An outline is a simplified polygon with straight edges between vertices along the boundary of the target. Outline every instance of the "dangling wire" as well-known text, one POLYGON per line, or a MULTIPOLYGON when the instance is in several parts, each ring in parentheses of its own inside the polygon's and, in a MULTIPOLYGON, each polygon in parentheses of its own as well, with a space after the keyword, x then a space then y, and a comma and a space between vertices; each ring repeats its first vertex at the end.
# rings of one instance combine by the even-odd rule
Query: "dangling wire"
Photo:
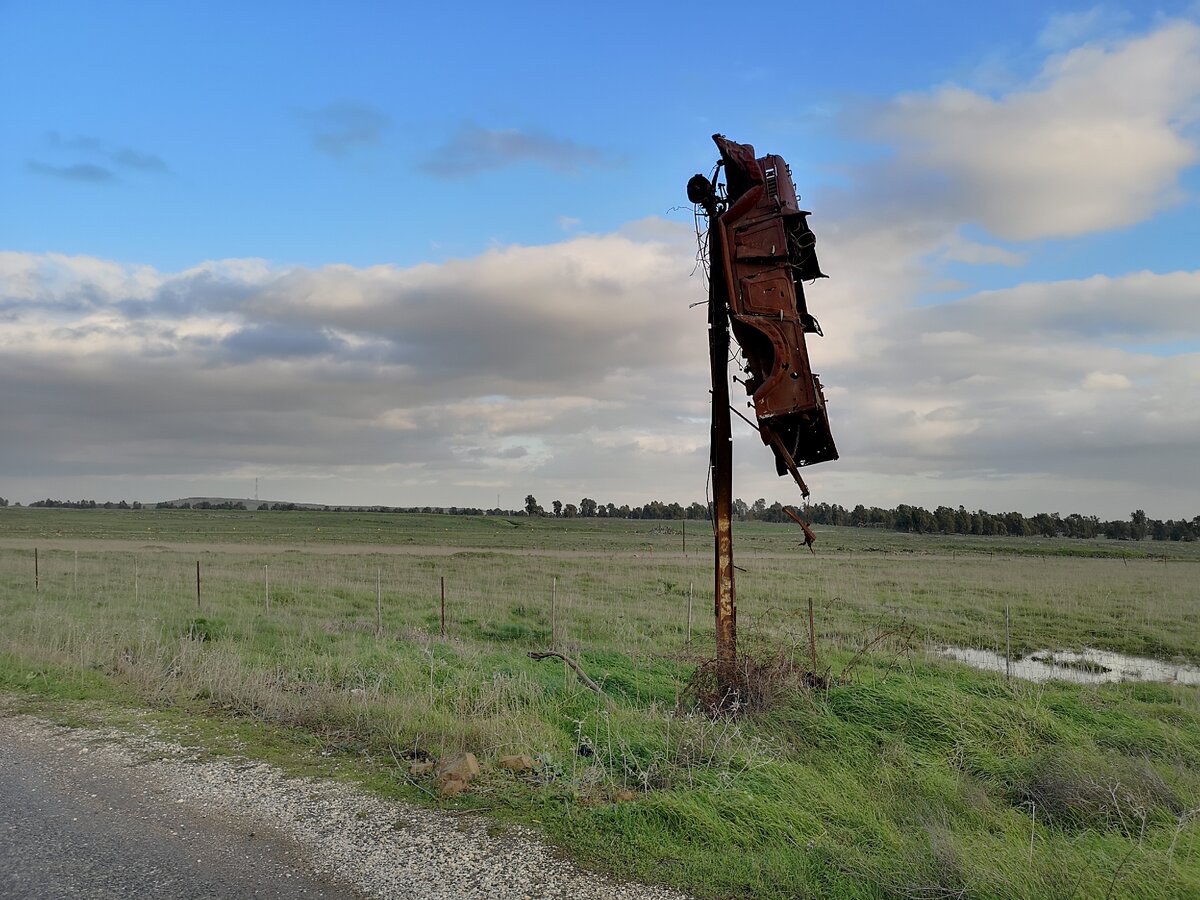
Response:
MULTIPOLYGON (((694 268, 690 274, 695 275, 698 270, 702 270, 706 281, 710 278, 708 229, 701 224, 702 219, 707 219, 700 205, 696 203, 693 207, 694 224, 697 242, 697 249, 694 268)), ((692 304, 693 307, 701 304, 692 304)))
MULTIPOLYGON (((709 227, 701 223, 702 217, 707 222, 708 216, 700 204, 693 204, 694 224, 697 242, 697 250, 694 267, 691 274, 695 274, 697 270, 702 270, 707 281, 711 277, 710 264, 709 227)), ((717 175, 724 163, 718 161, 710 172, 709 180, 714 186, 714 191, 719 200, 724 197, 724 186, 716 182, 717 175)), ((695 306, 702 304, 691 304, 695 306)))

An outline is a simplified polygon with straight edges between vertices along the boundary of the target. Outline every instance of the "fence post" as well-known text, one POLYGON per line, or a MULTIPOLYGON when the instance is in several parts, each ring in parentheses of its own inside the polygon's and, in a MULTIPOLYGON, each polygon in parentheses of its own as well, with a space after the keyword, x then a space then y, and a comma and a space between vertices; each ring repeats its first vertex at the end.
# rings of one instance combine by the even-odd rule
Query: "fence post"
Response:
POLYGON ((551 617, 551 645, 554 646, 557 644, 557 612, 556 608, 557 580, 556 576, 552 576, 552 594, 551 617))
POLYGON ((78 555, 77 549, 74 553, 73 576, 72 597, 77 596, 78 555))
POLYGON ((265 608, 268 612, 270 609, 269 577, 269 567, 264 564, 264 594, 265 608))
POLYGON ((196 560, 196 590, 197 608, 201 608, 201 576, 200 561, 196 560))
POLYGON ((138 558, 135 553, 134 566, 134 592, 135 606, 138 602, 139 592, 139 575, 138 558))
POLYGON ((1011 651, 1010 628, 1010 611, 1009 604, 1005 604, 1005 633, 1006 651, 1005 655, 1006 667, 1006 680, 1011 686, 1011 651))
POLYGON ((811 671, 814 676, 817 674, 817 656, 815 640, 815 627, 813 605, 813 601, 811 597, 807 601, 809 633, 809 642, 811 671))
POLYGON ((445 616, 445 580, 444 576, 440 576, 440 635, 444 638, 446 633, 445 616))
POLYGON ((689 582, 687 602, 687 643, 690 643, 692 636, 692 617, 693 595, 694 582, 689 582))
POLYGON ((38 548, 35 547, 34 557, 35 567, 35 593, 40 592, 40 576, 39 563, 38 548))

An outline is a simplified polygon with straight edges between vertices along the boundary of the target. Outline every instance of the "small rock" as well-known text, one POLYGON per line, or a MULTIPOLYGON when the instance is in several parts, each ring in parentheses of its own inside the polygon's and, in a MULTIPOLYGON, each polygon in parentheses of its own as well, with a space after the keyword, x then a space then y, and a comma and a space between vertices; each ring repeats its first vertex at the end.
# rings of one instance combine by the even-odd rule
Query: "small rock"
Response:
POLYGON ((465 752, 456 755, 445 757, 438 762, 435 770, 439 783, 450 777, 456 778, 465 783, 478 776, 481 772, 476 756, 470 752, 465 752))
POLYGON ((438 793, 441 798, 446 799, 454 797, 466 790, 468 786, 466 782, 462 780, 452 773, 447 773, 439 778, 440 785, 438 793))
POLYGON ((498 761, 498 765, 503 768, 517 773, 521 773, 535 770, 541 766, 541 762, 526 754, 502 756, 498 761))

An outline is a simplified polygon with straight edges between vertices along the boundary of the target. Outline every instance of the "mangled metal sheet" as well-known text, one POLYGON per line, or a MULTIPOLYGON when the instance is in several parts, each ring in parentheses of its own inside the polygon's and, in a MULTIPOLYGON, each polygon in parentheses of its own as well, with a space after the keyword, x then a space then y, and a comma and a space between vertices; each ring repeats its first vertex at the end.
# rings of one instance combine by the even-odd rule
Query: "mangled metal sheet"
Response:
POLYGON ((757 158, 753 147, 714 134, 725 176, 724 187, 699 175, 689 183, 689 198, 704 206, 710 222, 710 246, 720 259, 713 259, 713 291, 728 309, 733 333, 745 360, 745 386, 752 402, 763 442, 773 450, 778 474, 791 473, 806 497, 808 493, 798 468, 839 458, 828 421, 822 387, 810 364, 806 336, 823 334, 819 324, 807 307, 803 283, 824 277, 815 254, 816 239, 806 220, 810 213, 800 208, 790 171, 783 158, 772 154, 757 158))

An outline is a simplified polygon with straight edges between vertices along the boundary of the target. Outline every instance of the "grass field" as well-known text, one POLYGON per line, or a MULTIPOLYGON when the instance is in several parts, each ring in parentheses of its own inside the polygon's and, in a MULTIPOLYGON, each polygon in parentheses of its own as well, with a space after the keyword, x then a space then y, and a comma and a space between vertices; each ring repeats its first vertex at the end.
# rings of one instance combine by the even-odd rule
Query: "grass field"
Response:
POLYGON ((79 698, 153 710, 237 736, 244 751, 289 758, 329 758, 379 790, 432 802, 397 764, 405 752, 471 749, 486 763, 475 790, 448 803, 538 824, 570 853, 616 872, 668 882, 711 897, 974 896, 1200 896, 1200 689, 1158 684, 1091 686, 1014 684, 929 655, 941 643, 1004 650, 1004 608, 1010 610, 1013 653, 1087 646, 1200 664, 1200 547, 1180 544, 905 535, 865 529, 818 529, 818 554, 804 552, 793 526, 748 523, 735 528, 740 635, 747 653, 780 661, 808 661, 807 599, 814 601, 820 668, 839 676, 863 646, 889 631, 828 691, 783 682, 770 708, 716 722, 677 704, 694 669, 713 654, 710 532, 699 522, 683 522, 477 518, 383 514, 0 509, 0 684, 26 698, 79 698), (533 662, 525 652, 554 644, 576 658, 614 702, 605 706, 557 662, 533 662), (531 753, 546 762, 541 778, 523 782, 486 764, 506 753, 531 753), (446 636, 440 634, 441 579, 445 579, 446 636), (627 787, 633 802, 610 802, 627 787))

